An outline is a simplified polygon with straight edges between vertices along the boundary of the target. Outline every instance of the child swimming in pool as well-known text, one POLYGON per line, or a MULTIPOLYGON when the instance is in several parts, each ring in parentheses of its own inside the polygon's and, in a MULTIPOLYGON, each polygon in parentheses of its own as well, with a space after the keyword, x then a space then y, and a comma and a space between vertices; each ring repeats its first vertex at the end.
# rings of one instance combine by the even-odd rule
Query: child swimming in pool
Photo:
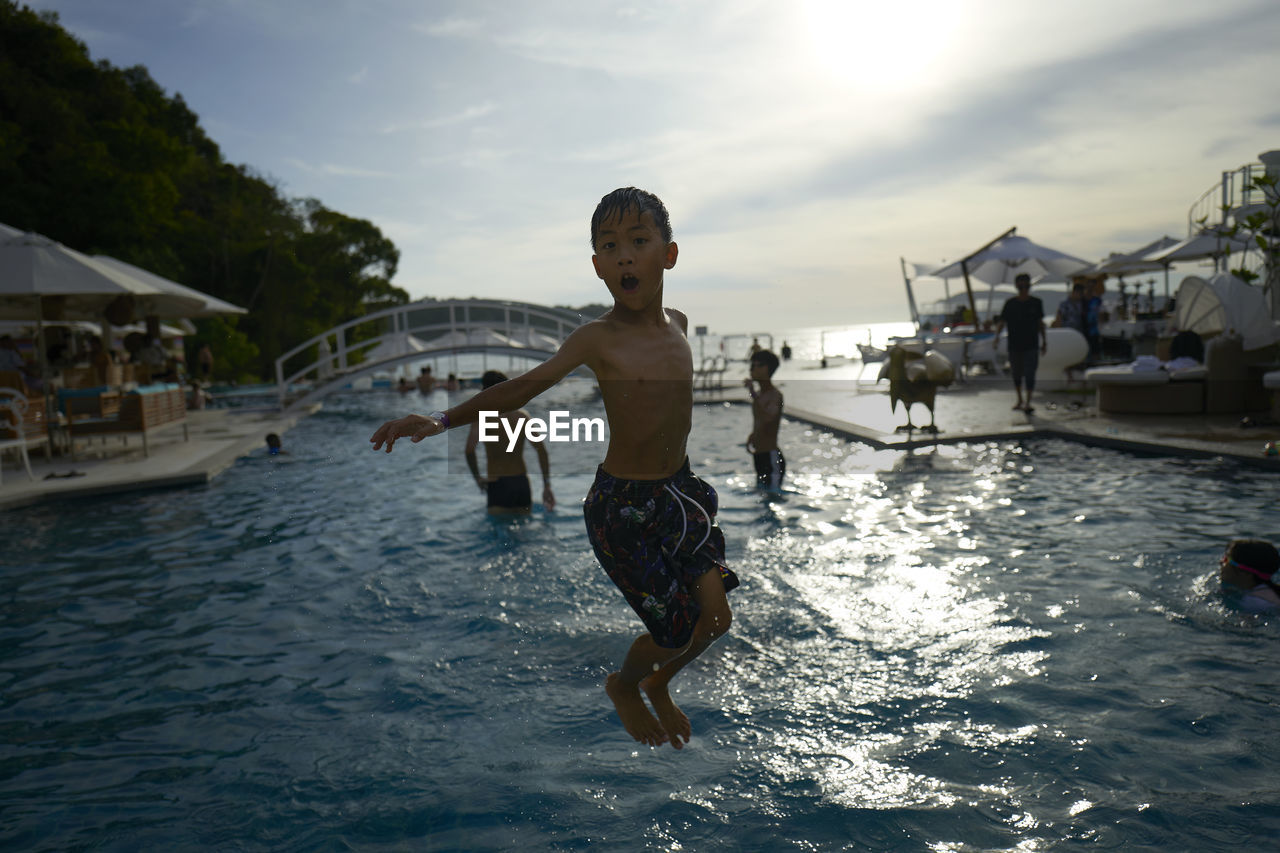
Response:
POLYGON ((1241 609, 1251 612, 1274 612, 1280 609, 1280 586, 1275 581, 1276 572, 1280 567, 1280 554, 1272 543, 1257 539, 1236 539, 1229 543, 1221 561, 1220 578, 1223 585, 1244 592, 1238 603, 1241 609))
POLYGON ((516 378, 495 385, 445 412, 408 416, 385 423, 370 437, 374 448, 391 452, 397 439, 407 437, 415 442, 477 420, 479 411, 514 411, 582 365, 591 368, 599 385, 610 430, 608 449, 583 506, 588 535, 600 563, 648 629, 632 643, 620 670, 607 676, 606 690, 627 732, 636 740, 654 746, 669 742, 679 750, 691 737, 690 721, 669 696, 670 679, 730 629, 731 615, 726 593, 739 583, 725 563, 723 535, 715 525, 717 493, 689 470, 685 444, 691 427, 693 375, 686 315, 663 306, 664 273, 675 266, 678 253, 665 206, 655 195, 629 187, 603 197, 591 218, 592 264, 615 302, 603 316, 576 329, 551 358, 516 378))

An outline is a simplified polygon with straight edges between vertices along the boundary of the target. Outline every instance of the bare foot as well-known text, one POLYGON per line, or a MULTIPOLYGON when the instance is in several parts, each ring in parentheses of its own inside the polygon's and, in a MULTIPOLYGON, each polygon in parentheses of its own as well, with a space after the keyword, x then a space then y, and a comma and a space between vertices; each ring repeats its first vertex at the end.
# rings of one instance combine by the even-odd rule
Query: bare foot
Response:
POLYGON ((636 740, 651 746, 658 746, 666 742, 668 738, 662 726, 645 705, 637 687, 627 688, 620 680, 620 673, 612 673, 606 679, 606 689, 627 732, 636 740))
POLYGON ((674 748, 679 749, 690 740, 691 734, 690 721, 670 697, 666 684, 654 684, 651 679, 641 680, 641 686, 650 700, 661 724, 674 748))

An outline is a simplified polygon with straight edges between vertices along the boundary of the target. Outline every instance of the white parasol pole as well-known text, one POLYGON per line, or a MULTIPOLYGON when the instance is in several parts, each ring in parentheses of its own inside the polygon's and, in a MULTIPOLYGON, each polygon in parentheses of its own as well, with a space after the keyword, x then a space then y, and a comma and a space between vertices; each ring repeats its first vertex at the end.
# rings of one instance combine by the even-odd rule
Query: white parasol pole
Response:
MULTIPOLYGON (((905 258, 900 256, 900 262, 903 274, 911 317, 917 332, 919 331, 919 315, 914 297, 910 278, 907 273, 905 266, 905 258)), ((825 357, 825 348, 823 354, 825 357)))
POLYGON ((1016 233, 1016 226, 1009 229, 961 261, 961 267, 964 277, 966 290, 976 329, 978 316, 968 270, 968 261, 974 258, 994 245, 1001 240, 1016 233))
POLYGON ((47 357, 47 351, 43 323, 43 297, 37 294, 36 298, 37 316, 37 356, 42 385, 41 390, 44 406, 45 430, 48 437, 50 453, 52 453, 53 443, 52 426, 56 417, 56 408, 50 407, 53 400, 53 392, 47 357))

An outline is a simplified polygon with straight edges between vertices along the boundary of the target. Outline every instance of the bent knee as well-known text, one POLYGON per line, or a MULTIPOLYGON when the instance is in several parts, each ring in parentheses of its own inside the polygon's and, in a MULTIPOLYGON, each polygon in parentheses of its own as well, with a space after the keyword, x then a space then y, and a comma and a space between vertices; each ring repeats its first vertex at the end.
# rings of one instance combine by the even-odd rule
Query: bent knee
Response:
POLYGON ((731 610, 727 607, 704 610, 700 615, 695 627, 694 635, 696 640, 700 640, 709 643, 728 633, 732 625, 732 615, 731 610))

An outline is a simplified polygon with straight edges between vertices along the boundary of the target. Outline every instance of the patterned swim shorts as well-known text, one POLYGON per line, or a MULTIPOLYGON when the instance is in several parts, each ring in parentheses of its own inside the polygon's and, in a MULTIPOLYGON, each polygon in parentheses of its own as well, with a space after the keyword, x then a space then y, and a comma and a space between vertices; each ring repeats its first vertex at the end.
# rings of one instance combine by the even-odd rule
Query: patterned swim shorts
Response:
POLYGON ((713 524, 719 501, 713 488, 690 472, 687 458, 679 471, 667 479, 648 481, 626 480, 614 477, 600 468, 583 506, 588 535, 600 563, 659 645, 665 648, 681 648, 690 640, 700 609, 693 595, 693 582, 709 570, 718 570, 726 592, 738 586, 738 578, 725 564, 723 533, 713 524))

